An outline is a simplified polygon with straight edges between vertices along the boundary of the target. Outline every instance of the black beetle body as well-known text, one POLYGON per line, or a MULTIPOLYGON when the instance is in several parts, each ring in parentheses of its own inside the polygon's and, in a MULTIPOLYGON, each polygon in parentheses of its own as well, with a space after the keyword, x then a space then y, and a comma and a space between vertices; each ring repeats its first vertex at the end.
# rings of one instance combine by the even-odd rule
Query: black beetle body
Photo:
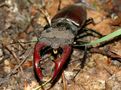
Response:
POLYGON ((61 10, 52 18, 51 22, 51 26, 45 29, 46 30, 42 32, 41 35, 41 42, 47 42, 47 44, 51 46, 53 48, 57 48, 62 47, 67 44, 68 45, 72 45, 74 41, 74 40, 77 35, 79 31, 85 24, 87 20, 87 16, 86 7, 84 5, 80 4, 76 4, 68 6, 61 10))
POLYGON ((71 5, 66 7, 56 14, 52 19, 52 23, 57 20, 61 18, 65 18, 70 20, 76 25, 80 27, 83 26, 87 19, 87 15, 86 8, 84 5, 80 4, 73 4, 75 5, 71 5))
MULTIPOLYGON (((40 65, 44 60, 43 61, 42 57, 50 52, 55 54, 53 54, 53 55, 57 56, 53 58, 56 59, 51 61, 53 61, 52 65, 52 67, 54 63, 54 67, 55 68, 51 69, 53 73, 52 73, 51 77, 47 82, 53 81, 58 76, 64 65, 67 61, 71 54, 74 44, 75 41, 77 46, 77 41, 80 37, 81 34, 81 37, 86 35, 83 35, 83 32, 92 31, 87 29, 86 28, 85 26, 90 23, 88 19, 87 21, 87 16, 86 7, 82 4, 78 3, 80 4, 76 4, 72 5, 66 7, 60 11, 52 18, 51 22, 51 26, 48 25, 46 25, 50 27, 46 27, 44 31, 41 32, 41 38, 40 36, 39 40, 35 46, 34 55, 34 65, 35 71, 37 74, 40 80, 40 81, 44 82, 44 76, 47 76, 42 72, 44 71, 41 66, 45 66, 44 65, 40 65), (57 53, 55 53, 53 51, 57 51, 57 53), (62 53, 59 53, 60 52, 62 53)), ((89 34, 91 33, 86 33, 89 34)), ((47 69, 49 68, 48 66, 47 69)), ((92 32, 94 32, 93 30, 92 32)), ((45 62, 44 64, 46 64, 45 62)))

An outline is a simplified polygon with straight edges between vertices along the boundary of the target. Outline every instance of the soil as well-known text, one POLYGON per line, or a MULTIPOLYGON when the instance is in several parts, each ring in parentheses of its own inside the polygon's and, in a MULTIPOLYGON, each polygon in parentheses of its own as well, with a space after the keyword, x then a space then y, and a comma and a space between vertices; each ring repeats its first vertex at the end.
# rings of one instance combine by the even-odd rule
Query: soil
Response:
MULTIPOLYGON (((1 0, 0 3, 0 90, 35 90, 39 85, 36 78, 35 79, 35 74, 33 68, 33 57, 34 47, 38 37, 41 37, 41 31, 43 31, 45 25, 50 22, 52 17, 57 13, 57 11, 68 5, 74 4, 74 3, 83 1, 87 6, 88 18, 94 18, 95 25, 91 24, 86 27, 95 30, 103 35, 107 35, 115 31, 121 27, 121 18, 120 1, 118 0, 62 0, 34 0, 36 1, 30 0, 1 0)), ((73 48, 73 51, 71 55, 70 60, 65 67, 60 75, 59 79, 53 85, 49 90, 121 90, 121 41, 120 37, 118 37, 112 40, 111 40, 100 46, 94 48, 87 52, 87 57, 84 63, 83 68, 81 68, 83 61, 84 49, 78 48, 73 48)), ((88 41, 98 39, 94 38, 91 37, 83 39, 88 41)), ((50 86, 48 84, 39 90, 46 90, 50 86)))

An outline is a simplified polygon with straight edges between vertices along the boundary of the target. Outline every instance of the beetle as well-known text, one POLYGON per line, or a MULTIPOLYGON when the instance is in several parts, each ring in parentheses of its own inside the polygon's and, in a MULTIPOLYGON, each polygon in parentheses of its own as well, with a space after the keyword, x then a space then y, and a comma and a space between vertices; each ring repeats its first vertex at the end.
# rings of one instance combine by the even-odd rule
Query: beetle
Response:
POLYGON ((38 41, 35 46, 34 51, 34 69, 37 76, 41 82, 41 83, 45 83, 54 81, 56 79, 63 68, 65 64, 68 60, 72 52, 73 48, 74 45, 78 45, 77 40, 85 35, 81 35, 86 32, 86 36, 87 35, 91 33, 89 32, 93 32, 100 36, 102 35, 92 30, 89 30, 85 27, 89 24, 92 23, 93 20, 91 19, 87 19, 87 15, 86 8, 83 4, 77 3, 79 4, 70 5, 66 7, 61 10, 53 17, 51 21, 51 25, 47 25, 45 26, 44 31, 41 32, 41 36, 40 36, 38 41), (46 59, 45 58, 45 57, 49 57, 50 60, 46 59), (53 56, 53 58, 50 57, 53 56), (48 78, 49 76, 49 80, 48 78), (76 41, 76 44, 75 43, 76 41), (50 74, 47 74, 48 73, 50 74))

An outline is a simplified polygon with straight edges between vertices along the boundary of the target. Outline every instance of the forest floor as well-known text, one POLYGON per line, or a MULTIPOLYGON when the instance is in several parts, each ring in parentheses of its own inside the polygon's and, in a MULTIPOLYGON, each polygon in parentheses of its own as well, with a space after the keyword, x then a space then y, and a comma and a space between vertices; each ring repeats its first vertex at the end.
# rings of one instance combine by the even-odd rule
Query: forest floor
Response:
MULTIPOLYGON (((69 5, 73 4, 77 1, 80 1, 78 0, 46 0, 43 2, 41 2, 45 0, 5 0, 6 1, 2 0, 0 2, 0 90, 33 90, 39 86, 39 84, 36 79, 34 74, 33 65, 33 56, 34 46, 36 42, 32 42, 38 38, 40 34, 43 29, 43 28, 47 23, 58 11, 58 6, 60 10, 61 9, 66 6, 69 5)), ((62 75, 56 83, 48 90, 121 90, 121 41, 120 37, 116 37, 118 38, 111 40, 105 44, 98 47, 93 48, 92 51, 88 52, 86 61, 84 65, 84 68, 80 68, 80 62, 82 62, 81 58, 83 57, 84 50, 74 49, 71 56, 70 61, 67 66, 63 71, 62 75), (77 74, 76 76, 74 75, 77 74)), ((103 35, 106 35, 110 33, 115 31, 121 27, 121 10, 114 9, 112 8, 118 7, 121 3, 120 1, 114 5, 114 1, 112 4, 111 0, 102 1, 100 0, 82 0, 84 1, 88 4, 90 8, 87 9, 87 15, 89 19, 90 17, 94 19, 95 25, 90 24, 87 27, 95 30, 103 35), (110 1, 108 2, 105 1, 110 1)), ((46 90, 49 87, 45 87, 46 90)), ((95 38, 91 38, 91 40, 93 39, 95 38)), ((44 89, 40 89, 40 90, 44 90, 44 89)))

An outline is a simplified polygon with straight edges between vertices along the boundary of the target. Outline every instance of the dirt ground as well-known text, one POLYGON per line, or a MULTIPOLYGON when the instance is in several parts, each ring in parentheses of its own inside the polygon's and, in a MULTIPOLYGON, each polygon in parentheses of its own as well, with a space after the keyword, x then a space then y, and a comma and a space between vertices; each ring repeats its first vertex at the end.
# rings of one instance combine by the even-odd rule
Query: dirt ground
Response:
MULTIPOLYGON (((87 7, 87 13, 88 18, 94 18, 95 25, 91 24, 86 27, 95 30, 103 35, 106 35, 110 33, 115 31, 121 27, 121 5, 120 7, 121 1, 119 0, 0 0, 0 90, 35 90, 39 85, 34 75, 33 64, 33 54, 34 46, 36 42, 34 42, 37 38, 42 36, 40 34, 46 24, 51 21, 51 18, 57 13, 59 9, 61 9, 66 6, 82 1, 87 7)), ((85 50, 74 49, 71 56, 70 61, 57 82, 48 90, 121 90, 121 41, 120 37, 118 37, 112 40, 111 40, 105 44, 98 47, 95 47, 88 52, 86 61, 83 68, 80 68, 80 64, 83 60, 82 58, 85 50)), ((45 90, 47 90, 48 86, 44 86, 45 90)), ((87 38, 90 40, 94 40, 94 38, 87 38)), ((40 90, 44 90, 42 87, 40 90)))

